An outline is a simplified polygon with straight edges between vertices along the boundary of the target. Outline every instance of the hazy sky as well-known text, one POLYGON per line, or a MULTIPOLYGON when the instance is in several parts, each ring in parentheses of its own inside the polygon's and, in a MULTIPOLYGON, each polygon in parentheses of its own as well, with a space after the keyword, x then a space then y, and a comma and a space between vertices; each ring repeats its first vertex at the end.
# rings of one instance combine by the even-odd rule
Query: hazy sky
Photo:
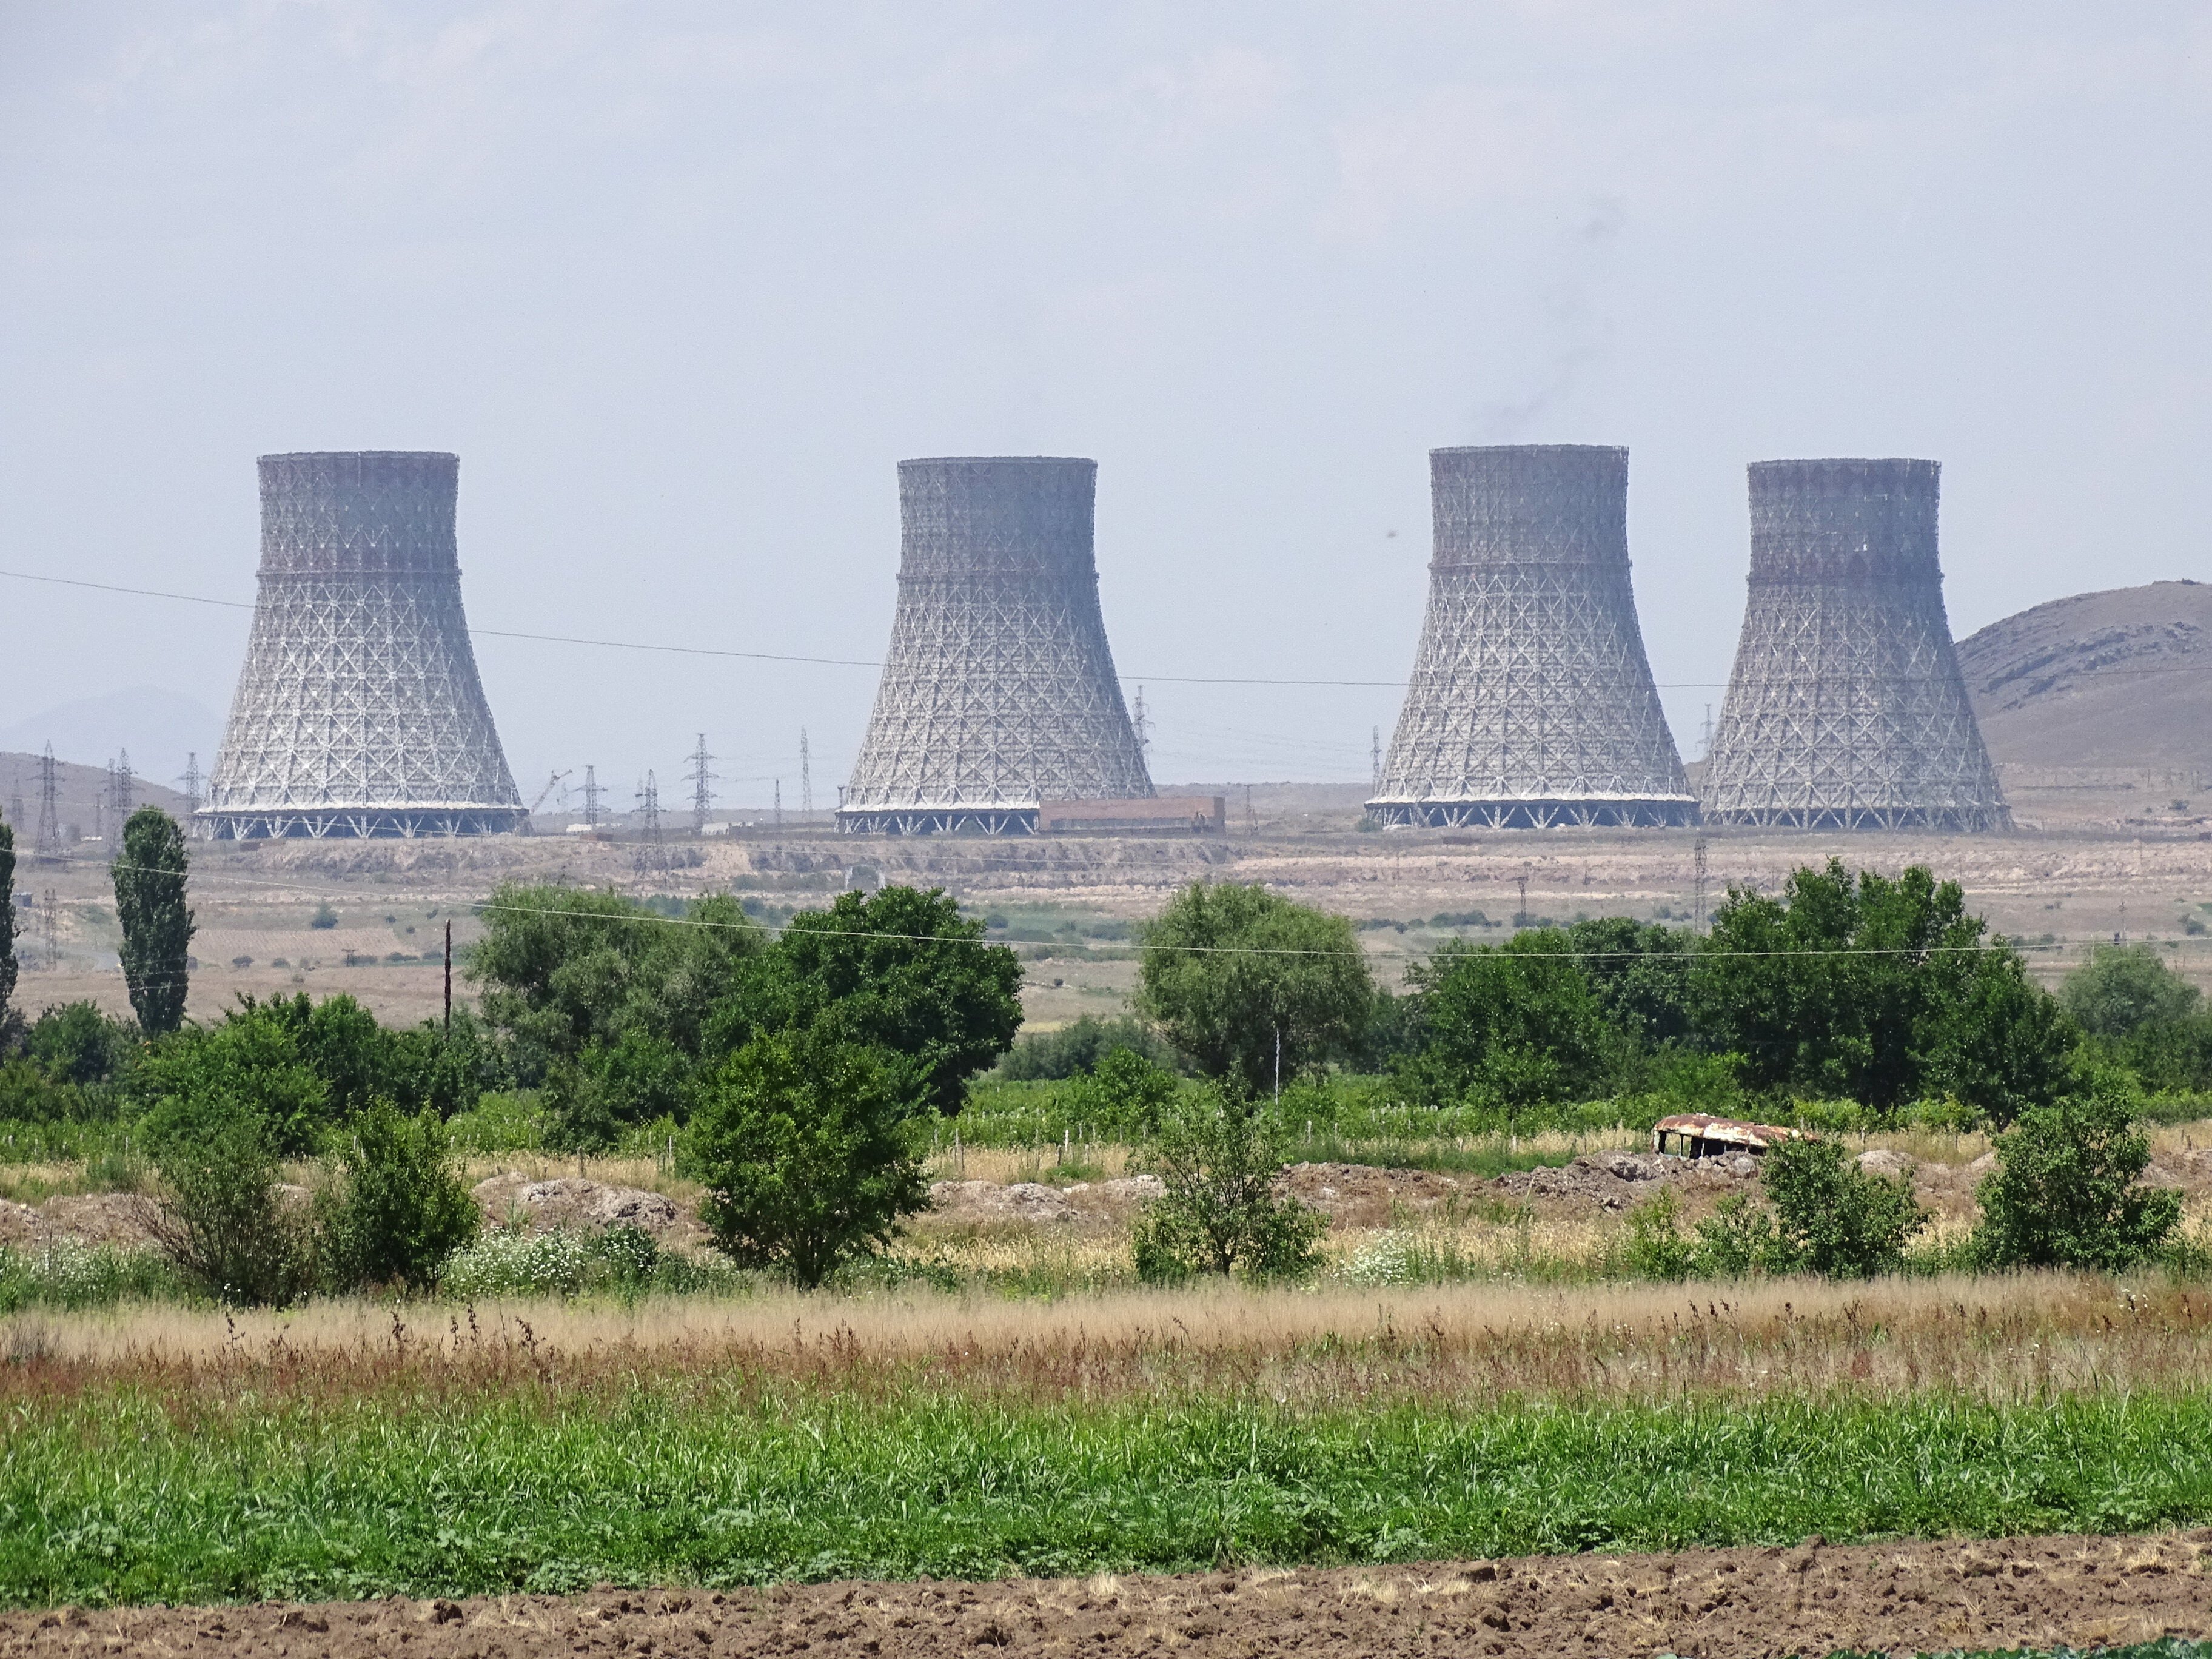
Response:
MULTIPOLYGON (((257 554, 256 454, 293 448, 456 450, 466 604, 477 626, 873 659, 886 642, 898 554, 895 461, 906 455, 1052 453, 1096 457, 1103 602, 1126 690, 1146 685, 1158 779, 1365 778, 1370 728, 1395 719, 1395 691, 1169 685, 1167 674, 1401 679, 1425 594, 1430 447, 1509 440, 1629 446, 1631 544, 1645 638, 1686 759, 1732 657, 1747 557, 1743 464, 1769 456, 1921 455, 1944 463, 1943 554, 1955 632, 2067 592, 2208 572, 2203 530, 2212 361, 2212 12, 2201 4, 1261 3, 799 4, 0 0, 0 567, 246 599, 257 554)), ((622 789, 650 765, 667 793, 702 727, 737 799, 796 800, 799 728, 811 732, 818 804, 845 778, 873 696, 873 673, 480 640, 478 660, 520 783, 590 761, 622 789)), ((0 728, 52 705, 144 683, 227 708, 246 626, 240 614, 5 581, 0 728)))

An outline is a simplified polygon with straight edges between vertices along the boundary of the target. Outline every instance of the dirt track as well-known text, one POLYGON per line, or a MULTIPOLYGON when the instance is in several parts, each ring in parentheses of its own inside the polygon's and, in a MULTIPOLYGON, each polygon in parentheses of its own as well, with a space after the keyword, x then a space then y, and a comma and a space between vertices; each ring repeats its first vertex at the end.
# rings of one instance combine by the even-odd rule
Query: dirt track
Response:
POLYGON ((1114 1656, 1166 1650, 1203 1656, 1263 1653, 1681 1656, 1690 1658, 2073 1644, 2086 1647, 2212 1633, 2212 1528, 2184 1535, 1821 1547, 1519 1559, 1370 1569, 1226 1571, 1197 1576, 989 1583, 836 1583, 730 1592, 605 1590, 577 1596, 505 1598, 0 1614, 0 1656, 81 1654, 381 1655, 524 1659, 580 1653, 944 1655, 994 1652, 1114 1656))

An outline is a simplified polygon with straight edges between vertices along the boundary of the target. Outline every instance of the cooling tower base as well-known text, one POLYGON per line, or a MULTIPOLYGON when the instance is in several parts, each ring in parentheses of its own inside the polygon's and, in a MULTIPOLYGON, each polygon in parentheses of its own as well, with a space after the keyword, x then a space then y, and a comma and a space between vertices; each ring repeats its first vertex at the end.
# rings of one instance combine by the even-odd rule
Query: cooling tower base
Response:
POLYGON ((933 806, 887 807, 841 810, 836 817, 840 834, 869 836, 963 835, 992 836, 1037 835, 1040 807, 1030 805, 1008 807, 933 806))
POLYGON ((1673 828, 1693 826, 1699 821, 1697 801, 1687 796, 1642 799, 1503 799, 1455 800, 1373 800, 1365 804, 1368 817, 1386 826, 1427 828, 1478 828, 1500 830, 1562 828, 1673 828))
POLYGON ((331 807, 293 810, 210 811, 197 814, 195 822, 210 839, 219 841, 359 839, 409 839, 513 833, 521 830, 526 816, 520 808, 463 806, 410 808, 331 807))
POLYGON ((1931 831, 1938 833, 1978 834, 2009 831, 2013 827, 2008 811, 2002 806, 1950 809, 1919 807, 1777 807, 1756 810, 1706 811, 1703 821, 1711 827, 1816 831, 1931 831))

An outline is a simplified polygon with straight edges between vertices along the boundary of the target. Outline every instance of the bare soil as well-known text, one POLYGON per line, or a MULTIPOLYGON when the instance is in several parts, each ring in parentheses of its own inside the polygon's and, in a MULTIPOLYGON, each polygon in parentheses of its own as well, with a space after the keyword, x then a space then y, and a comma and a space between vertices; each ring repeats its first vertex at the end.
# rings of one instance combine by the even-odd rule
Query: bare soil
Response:
POLYGON ((937 1655, 1029 1654, 1245 1656, 1258 1653, 1684 1656, 1684 1659, 2116 1644, 2212 1633, 2212 1528, 2183 1535, 1903 1543, 1829 1549, 1815 1538, 1796 1547, 1297 1571, 1245 1569, 1196 1575, 983 1583, 836 1583, 721 1592, 601 1589, 583 1595, 181 1608, 0 1613, 0 1655, 146 1654, 480 1656, 480 1659, 598 1653, 937 1655))

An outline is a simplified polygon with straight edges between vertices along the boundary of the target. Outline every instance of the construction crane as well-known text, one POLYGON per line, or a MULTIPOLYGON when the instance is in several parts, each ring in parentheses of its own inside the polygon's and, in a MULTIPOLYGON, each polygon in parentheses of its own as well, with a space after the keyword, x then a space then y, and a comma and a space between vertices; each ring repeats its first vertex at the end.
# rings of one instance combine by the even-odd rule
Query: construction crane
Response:
POLYGON ((554 772, 539 794, 531 805, 521 825, 520 833, 526 835, 532 833, 532 822, 539 808, 567 776, 571 775, 571 770, 554 772))

